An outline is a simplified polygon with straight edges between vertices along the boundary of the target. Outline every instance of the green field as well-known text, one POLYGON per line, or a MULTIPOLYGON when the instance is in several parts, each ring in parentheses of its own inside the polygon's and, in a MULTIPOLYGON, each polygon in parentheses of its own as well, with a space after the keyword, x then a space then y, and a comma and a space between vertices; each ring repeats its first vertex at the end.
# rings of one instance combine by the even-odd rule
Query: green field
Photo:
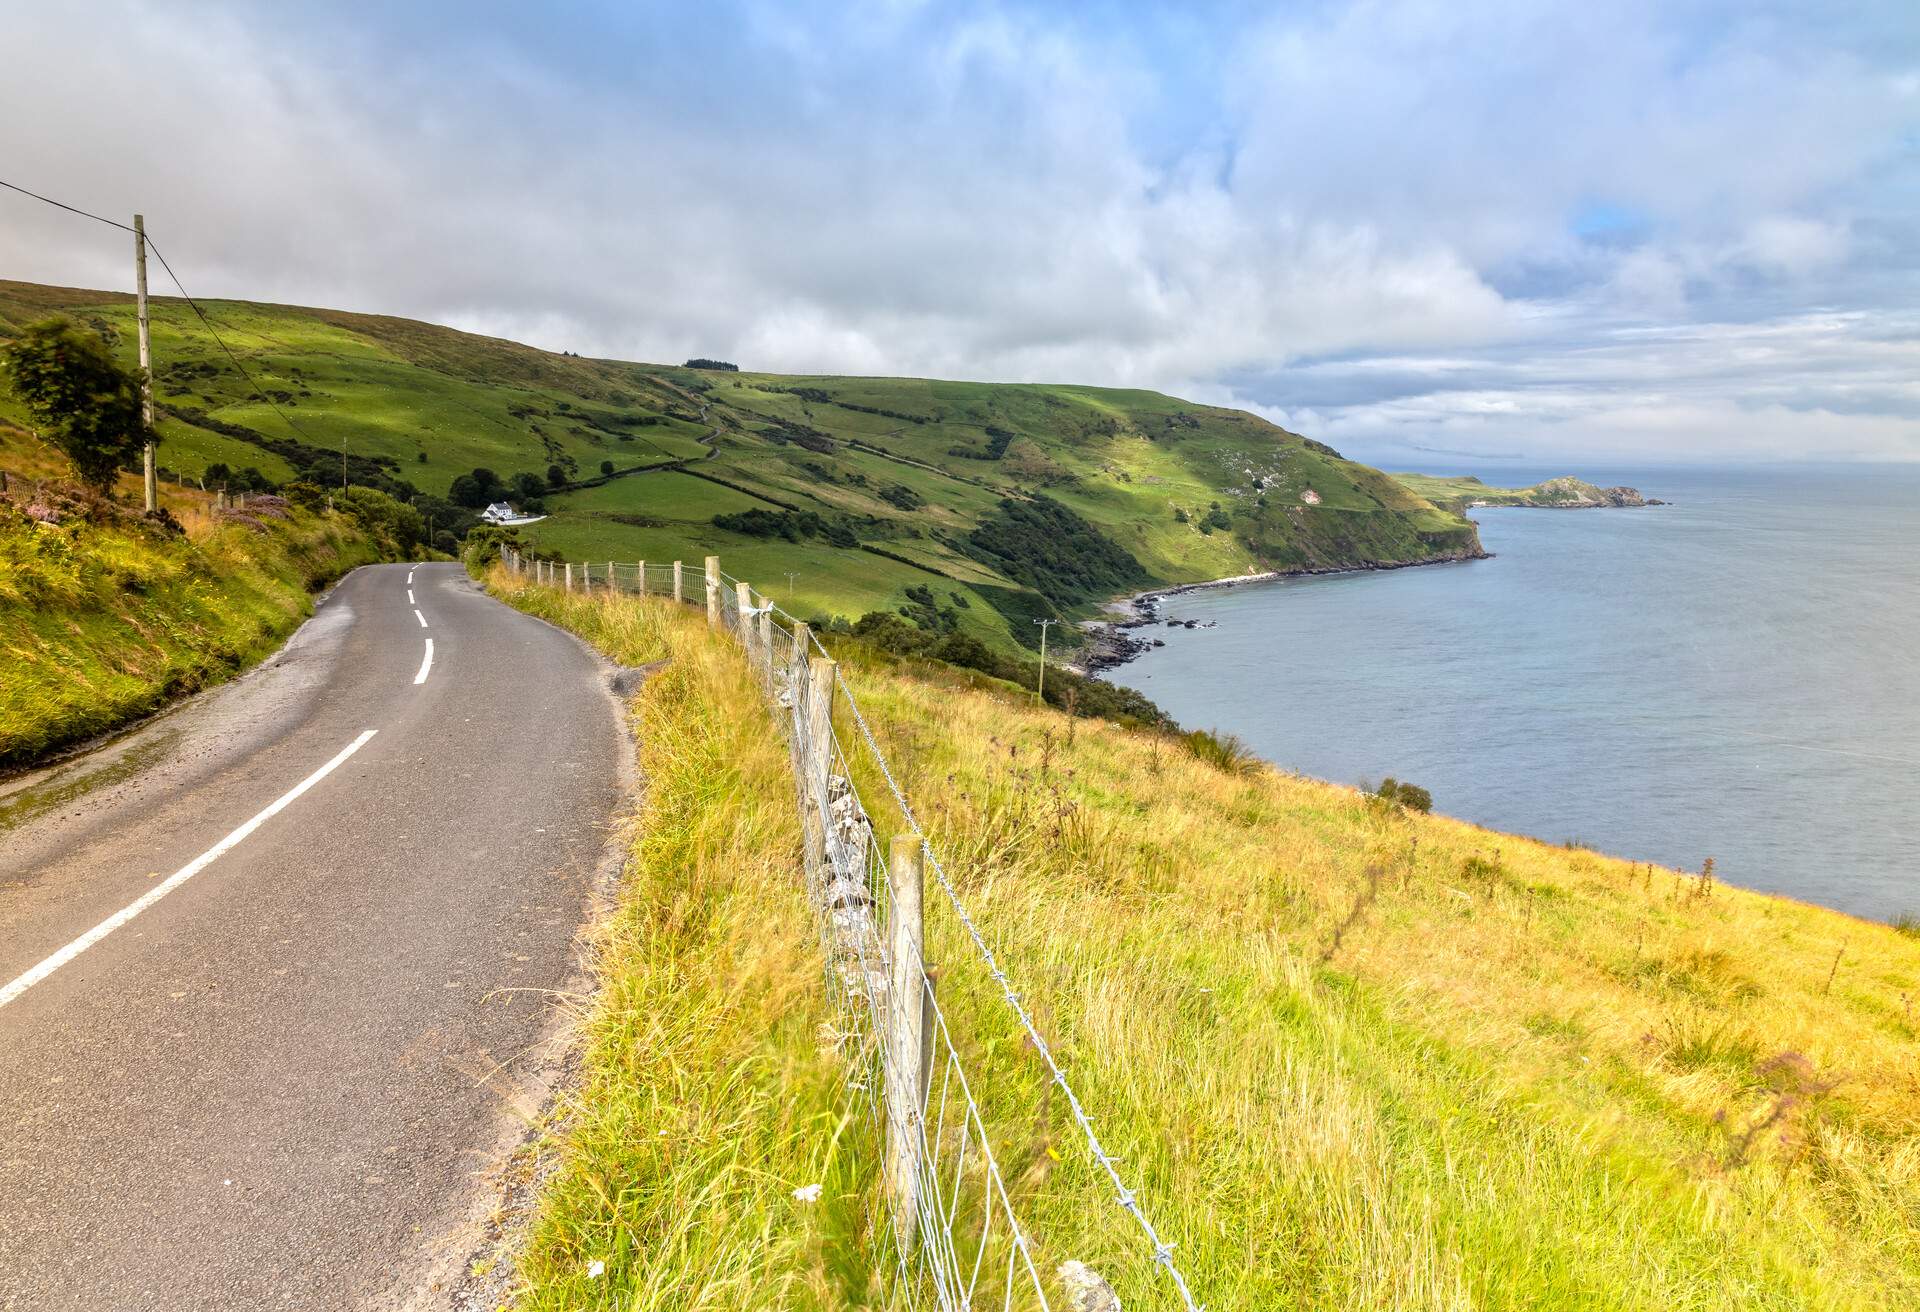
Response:
MULTIPOLYGON (((465 530, 473 515, 446 503, 455 478, 479 468, 538 479, 548 518, 521 531, 533 551, 589 561, 721 557, 725 568, 822 619, 919 605, 918 623, 972 632, 1002 649, 1034 643, 1036 618, 1085 619, 1110 597, 1141 588, 1267 569, 1318 569, 1452 558, 1479 549, 1473 525, 1390 478, 1254 416, 1141 390, 705 371, 563 355, 404 319, 241 302, 209 302, 205 308, 258 383, 251 389, 182 302, 160 297, 151 305, 162 464, 174 477, 198 478, 212 464, 256 469, 270 481, 371 482, 414 502, 442 529, 465 530), (723 528, 713 518, 759 510, 763 515, 723 528), (1039 518, 1006 507, 1036 505, 1046 499, 1039 518)), ((0 335, 55 310, 98 329, 130 364, 135 353, 131 297, 0 281, 0 335)), ((22 420, 10 400, 0 399, 0 419, 22 420)))

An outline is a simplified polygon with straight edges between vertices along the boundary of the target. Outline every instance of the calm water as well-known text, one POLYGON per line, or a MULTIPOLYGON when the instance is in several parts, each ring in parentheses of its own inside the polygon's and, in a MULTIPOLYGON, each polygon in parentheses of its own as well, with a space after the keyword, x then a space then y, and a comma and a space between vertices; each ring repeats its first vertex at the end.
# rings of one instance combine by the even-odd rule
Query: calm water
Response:
MULTIPOLYGON (((1152 630, 1168 644, 1110 676, 1144 692, 1186 725, 1234 730, 1271 761, 1345 783, 1396 775, 1430 788, 1437 810, 1492 827, 1694 870, 1710 855, 1723 879, 1878 918, 1920 910, 1920 468, 1572 470, 1599 483, 1627 483, 1677 504, 1645 510, 1475 510, 1491 561, 1283 581, 1169 598, 1164 615, 1218 622, 1213 630, 1152 630)), ((1523 486, 1568 469, 1476 471, 1490 484, 1523 486)))

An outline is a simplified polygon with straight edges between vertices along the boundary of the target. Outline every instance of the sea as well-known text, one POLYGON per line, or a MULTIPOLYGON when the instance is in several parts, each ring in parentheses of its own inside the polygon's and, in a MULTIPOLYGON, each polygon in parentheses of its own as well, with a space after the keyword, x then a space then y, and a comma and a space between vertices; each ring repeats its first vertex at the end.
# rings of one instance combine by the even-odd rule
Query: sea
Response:
POLYGON ((1601 485, 1626 484, 1672 504, 1642 509, 1473 509, 1490 560, 1286 579, 1176 595, 1163 602, 1162 617, 1208 625, 1134 630, 1166 644, 1105 676, 1144 693, 1187 727, 1231 731, 1276 765, 1345 784, 1371 784, 1388 775, 1428 788, 1437 811, 1493 828, 1697 872, 1710 857, 1718 879, 1878 919, 1920 914, 1920 465, 1612 468, 1484 466, 1470 470, 1491 486, 1525 486, 1569 472, 1601 485))

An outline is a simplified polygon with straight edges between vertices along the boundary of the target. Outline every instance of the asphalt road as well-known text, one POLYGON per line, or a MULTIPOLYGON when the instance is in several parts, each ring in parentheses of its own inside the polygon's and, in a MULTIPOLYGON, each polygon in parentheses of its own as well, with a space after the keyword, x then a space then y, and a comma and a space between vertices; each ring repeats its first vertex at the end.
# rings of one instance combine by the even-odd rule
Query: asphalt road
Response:
POLYGON ((347 577, 278 656, 251 673, 102 750, 0 789, 0 1309, 382 1308, 447 1305, 497 1203, 501 1166, 555 1061, 559 991, 578 985, 576 940, 603 871, 629 754, 607 668, 572 637, 490 600, 451 565, 368 567, 347 577))

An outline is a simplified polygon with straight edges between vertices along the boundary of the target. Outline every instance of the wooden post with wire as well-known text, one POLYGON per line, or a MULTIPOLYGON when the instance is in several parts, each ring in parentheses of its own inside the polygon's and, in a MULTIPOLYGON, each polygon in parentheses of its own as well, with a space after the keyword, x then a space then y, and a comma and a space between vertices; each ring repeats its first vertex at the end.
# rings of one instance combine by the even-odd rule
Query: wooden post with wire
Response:
POLYGON ((144 500, 146 513, 151 514, 158 510, 155 453, 153 434, 154 418, 147 283, 146 243, 143 214, 134 214, 133 221, 136 256, 136 305, 139 379, 142 411, 144 500))
POLYGON ((897 1240, 903 1252, 911 1251, 918 1237, 918 1208, 922 1071, 925 1042, 923 997, 924 959, 923 892, 923 842, 917 834, 897 834, 891 840, 889 866, 889 970, 886 1081, 887 1141, 884 1184, 892 1202, 897 1240))
POLYGON ((569 592, 573 591, 573 568, 571 562, 566 562, 564 568, 565 590, 569 592))
POLYGON ((752 612, 754 608, 751 587, 745 582, 737 582, 736 587, 736 611, 740 642, 748 657, 749 666, 757 670, 761 664, 761 653, 757 652, 752 612))
POLYGON ((672 577, 673 599, 675 603, 680 603, 685 601, 683 586, 683 566, 681 560, 674 560, 672 567, 672 577))
POLYGON ((815 893, 824 890, 829 874, 826 857, 826 828, 830 821, 828 810, 828 781, 831 769, 831 714, 837 674, 836 662, 823 657, 814 657, 809 661, 806 700, 806 758, 803 764, 805 791, 804 817, 807 868, 815 893))
POLYGON ((705 559, 705 580, 707 615, 710 626, 718 627, 720 623, 720 576, 719 557, 708 555, 705 559))
POLYGON ((810 627, 805 621, 795 621, 792 646, 789 653, 788 668, 786 672, 787 682, 792 693, 791 704, 796 710, 802 705, 801 672, 810 653, 810 627))
POLYGON ((636 593, 643 597, 647 595, 647 587, 645 570, 647 563, 643 560, 636 563, 636 593))

